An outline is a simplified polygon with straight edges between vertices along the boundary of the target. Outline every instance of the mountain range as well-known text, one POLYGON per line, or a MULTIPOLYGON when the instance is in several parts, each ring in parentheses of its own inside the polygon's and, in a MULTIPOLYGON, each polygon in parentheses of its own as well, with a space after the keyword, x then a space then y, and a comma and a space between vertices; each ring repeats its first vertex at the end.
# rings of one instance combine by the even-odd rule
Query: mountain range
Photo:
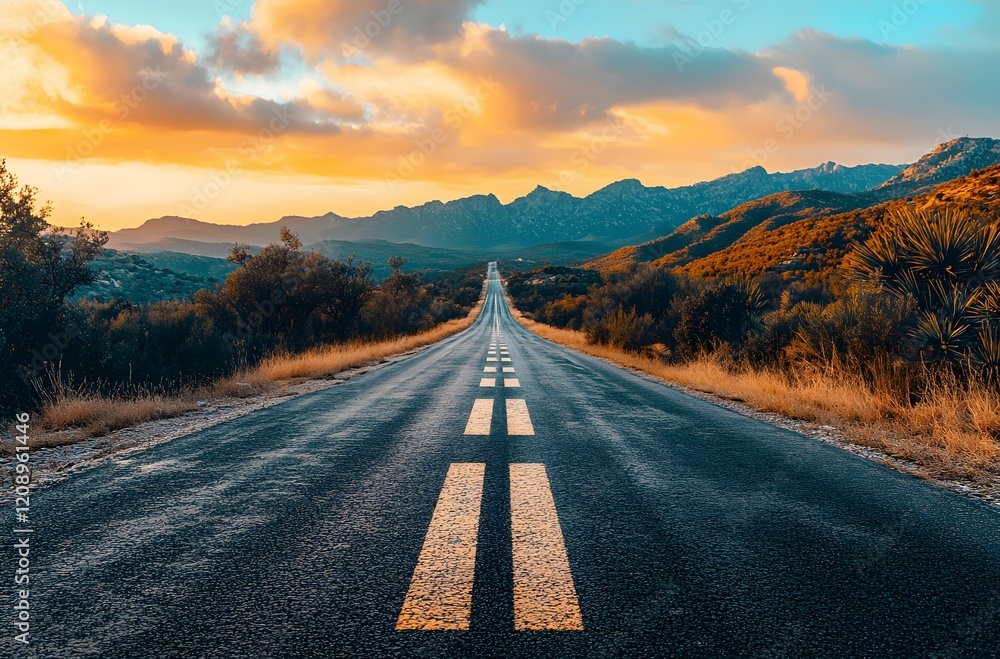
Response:
POLYGON ((378 240, 452 249, 505 251, 559 241, 586 241, 619 245, 669 233, 694 215, 721 213, 748 201, 781 191, 817 189, 848 194, 874 188, 904 171, 903 165, 865 165, 847 168, 831 162, 815 168, 771 175, 761 166, 711 181, 677 188, 647 187, 634 178, 618 181, 582 198, 540 186, 505 206, 492 194, 478 195, 445 203, 436 200, 416 207, 399 207, 364 218, 347 218, 331 213, 317 217, 287 216, 275 222, 237 226, 211 224, 194 219, 169 216, 146 221, 141 227, 114 232, 108 247, 137 252, 175 251, 206 256, 223 256, 235 241, 261 246, 277 240, 280 227, 287 226, 308 245, 325 241, 355 241, 378 240))
POLYGON ((650 262, 663 267, 679 267, 695 276, 710 277, 731 274, 755 275, 771 270, 795 276, 835 268, 852 245, 862 240, 890 214, 906 207, 927 208, 942 202, 965 208, 975 216, 996 217, 1000 211, 1000 142, 962 141, 943 145, 883 185, 859 194, 844 194, 815 191, 779 193, 751 201, 718 216, 707 215, 693 218, 670 234, 645 243, 625 247, 586 263, 585 267, 605 271, 624 269, 637 262, 650 262))

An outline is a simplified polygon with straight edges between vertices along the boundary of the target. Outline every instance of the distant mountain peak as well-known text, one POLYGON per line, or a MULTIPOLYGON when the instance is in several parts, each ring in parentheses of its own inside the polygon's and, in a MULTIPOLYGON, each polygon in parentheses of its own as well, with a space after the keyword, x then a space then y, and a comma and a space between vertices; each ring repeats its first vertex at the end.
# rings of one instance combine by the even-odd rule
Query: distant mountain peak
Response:
POLYGON ((644 189, 645 187, 640 180, 633 178, 627 178, 615 182, 605 187, 604 189, 615 189, 632 191, 638 189, 644 189))
POLYGON ((192 225, 197 224, 207 224, 200 220, 178 216, 167 215, 156 218, 147 219, 141 226, 153 226, 159 224, 188 224, 192 225))
POLYGON ((967 175, 973 170, 988 167, 1000 162, 1000 141, 990 138, 961 137, 941 144, 880 187, 885 188, 902 185, 917 188, 936 185, 967 175))
POLYGON ((524 200, 535 201, 549 201, 570 198, 577 199, 565 191, 554 190, 542 185, 537 185, 533 190, 516 201, 524 200))

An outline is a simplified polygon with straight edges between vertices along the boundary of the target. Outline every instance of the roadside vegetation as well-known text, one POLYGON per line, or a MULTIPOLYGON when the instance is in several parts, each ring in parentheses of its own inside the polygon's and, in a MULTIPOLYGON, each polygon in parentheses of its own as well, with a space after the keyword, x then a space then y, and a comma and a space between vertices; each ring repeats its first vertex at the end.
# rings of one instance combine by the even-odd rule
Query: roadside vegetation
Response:
POLYGON ((196 408, 200 399, 254 395, 278 382, 296 378, 329 376, 434 342, 467 326, 483 290, 482 267, 476 266, 427 281, 405 271, 403 258, 389 258, 390 276, 377 283, 370 264, 349 259, 334 259, 304 248, 296 235, 284 229, 279 242, 254 255, 246 245, 235 245, 229 259, 236 267, 219 286, 199 290, 188 299, 143 303, 120 299, 105 301, 73 297, 74 290, 94 283, 93 261, 101 255, 108 236, 86 225, 71 233, 54 230, 48 223, 49 207, 38 204, 34 188, 18 186, 16 177, 0 163, 0 367, 0 380, 4 382, 0 413, 40 411, 41 426, 48 430, 77 429, 79 436, 100 434, 143 421, 177 415, 196 408))
POLYGON ((876 231, 822 278, 808 280, 772 276, 699 278, 679 270, 644 264, 607 274, 584 291, 547 284, 557 279, 593 276, 568 269, 543 268, 508 276, 508 291, 529 328, 555 341, 686 385, 792 418, 837 426, 852 440, 923 465, 932 476, 995 479, 1000 463, 1000 224, 944 204, 934 209, 902 209, 888 216, 876 231))

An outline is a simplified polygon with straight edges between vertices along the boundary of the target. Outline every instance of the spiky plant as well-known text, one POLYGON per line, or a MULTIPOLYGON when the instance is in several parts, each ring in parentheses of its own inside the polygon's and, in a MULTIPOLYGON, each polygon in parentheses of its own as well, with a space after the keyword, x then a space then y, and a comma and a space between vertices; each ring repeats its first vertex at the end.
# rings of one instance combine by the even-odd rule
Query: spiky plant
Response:
POLYGON ((1000 331, 995 327, 989 327, 980 331, 977 342, 972 351, 973 363, 982 370, 985 377, 994 382, 1000 381, 1000 331))
POLYGON ((1000 223, 985 224, 959 209, 944 208, 932 210, 907 209, 891 215, 887 226, 855 249, 845 265, 856 278, 877 282, 894 295, 916 301, 916 316, 910 336, 923 357, 931 360, 957 363, 972 357, 976 363, 982 362, 977 355, 990 355, 989 330, 995 326, 1000 308, 1000 223))

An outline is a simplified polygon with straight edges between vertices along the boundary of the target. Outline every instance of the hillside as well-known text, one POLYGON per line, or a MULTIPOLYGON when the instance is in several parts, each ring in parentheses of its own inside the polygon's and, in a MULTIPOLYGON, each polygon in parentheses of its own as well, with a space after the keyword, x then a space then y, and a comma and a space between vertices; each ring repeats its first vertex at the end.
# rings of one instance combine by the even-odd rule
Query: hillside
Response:
MULTIPOLYGON (((218 259, 225 259, 231 251, 235 241, 231 242, 208 242, 196 240, 175 238, 165 238, 147 242, 136 243, 128 242, 128 236, 120 237, 121 232, 111 233, 110 247, 120 251, 143 254, 171 253, 188 255, 199 257, 218 259)), ((261 246, 253 246, 252 251, 259 251, 261 246)))
POLYGON ((178 251, 208 256, 222 256, 222 250, 236 241, 261 246, 277 240, 281 226, 288 226, 307 244, 331 241, 359 241, 382 240, 445 249, 511 250, 554 242, 586 241, 615 246, 667 234, 692 216, 723 213, 748 201, 779 192, 817 189, 845 193, 871 189, 902 171, 902 166, 886 165, 841 166, 828 162, 816 168, 772 175, 759 166, 711 181, 677 188, 647 187, 634 178, 616 182, 582 198, 540 187, 506 205, 492 194, 478 195, 445 203, 436 200, 414 207, 401 206, 363 218, 347 218, 331 213, 316 217, 287 216, 275 222, 239 226, 217 225, 188 218, 166 217, 149 220, 139 227, 112 233, 109 247, 140 252, 178 251))
POLYGON ((731 274, 754 275, 769 271, 780 273, 785 278, 813 278, 838 267, 851 246, 866 239, 874 228, 884 222, 890 212, 908 207, 927 208, 944 202, 965 208, 980 216, 995 218, 1000 217, 1000 164, 940 185, 930 191, 907 200, 896 200, 849 212, 821 217, 814 216, 776 227, 764 223, 751 230, 738 242, 727 248, 684 265, 683 271, 696 276, 717 276, 731 274))
POLYGON ((780 193, 747 203, 720 216, 705 215, 692 219, 667 236, 641 245, 626 247, 587 264, 591 268, 611 271, 627 267, 630 263, 652 261, 661 266, 682 265, 730 246, 755 227, 762 225, 775 228, 809 217, 825 216, 854 209, 865 204, 860 196, 817 191, 780 193))
POLYGON ((484 260, 475 254, 464 251, 429 248, 409 243, 394 243, 374 241, 324 241, 309 245, 308 249, 314 250, 334 259, 345 260, 353 256, 358 261, 372 263, 372 271, 377 280, 383 279, 391 274, 391 269, 388 265, 388 259, 393 256, 405 258, 405 271, 426 274, 433 274, 468 267, 484 260))
POLYGON ((990 167, 1000 162, 1000 141, 986 138, 970 138, 966 137, 944 143, 875 189, 876 194, 888 193, 893 197, 898 198, 903 190, 913 195, 924 192, 943 183, 965 176, 975 170, 990 167))
POLYGON ((190 275, 208 280, 224 281, 228 275, 239 266, 222 258, 218 258, 192 255, 176 252, 155 252, 141 255, 142 259, 159 269, 190 275))
POLYGON ((219 265, 217 270, 201 265, 204 275, 194 274, 156 265, 142 256, 107 249, 90 264, 95 274, 95 282, 74 290, 73 299, 86 298, 106 302, 116 298, 140 303, 189 298, 201 288, 212 288, 222 284, 226 277, 217 275, 227 269, 219 265))
POLYGON ((651 261, 663 266, 683 266, 738 245, 759 233, 767 235, 787 225, 809 218, 824 226, 821 218, 875 207, 894 200, 907 198, 913 194, 925 194, 948 180, 967 175, 984 166, 988 167, 1000 163, 1000 141, 989 139, 974 139, 964 138, 941 145, 886 183, 872 190, 849 194, 814 191, 781 193, 754 200, 720 215, 701 215, 690 220, 667 235, 641 244, 625 247, 587 263, 586 267, 612 271, 628 267, 631 263, 651 261))

